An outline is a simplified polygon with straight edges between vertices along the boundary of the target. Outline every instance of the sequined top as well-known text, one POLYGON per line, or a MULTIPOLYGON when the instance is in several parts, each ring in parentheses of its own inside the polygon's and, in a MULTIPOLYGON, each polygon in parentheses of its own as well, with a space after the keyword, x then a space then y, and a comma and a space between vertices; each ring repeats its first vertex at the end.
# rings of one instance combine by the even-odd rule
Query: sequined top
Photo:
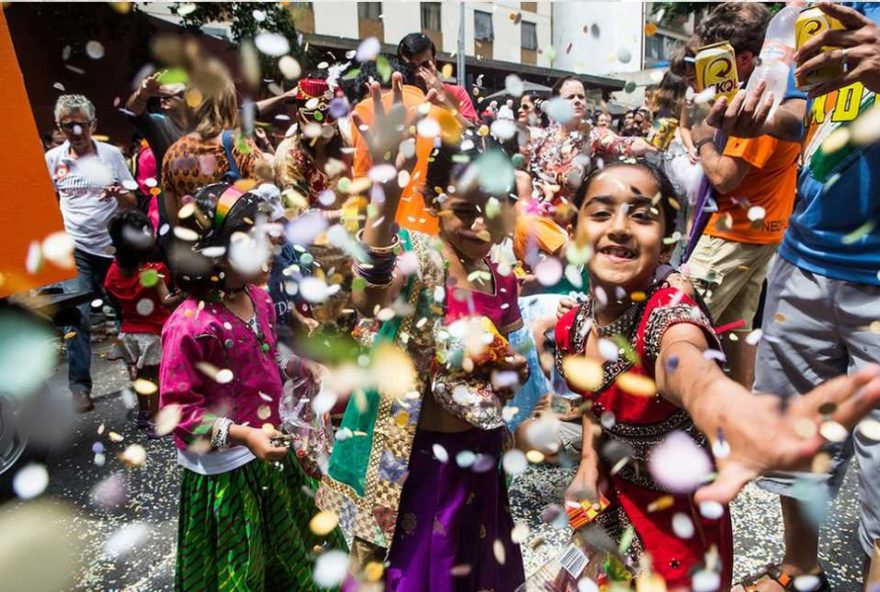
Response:
POLYGON ((297 192, 307 201, 310 208, 320 207, 318 199, 321 193, 328 189, 334 189, 337 181, 343 177, 350 177, 351 173, 350 166, 347 157, 341 158, 342 168, 338 173, 332 176, 317 166, 311 154, 302 147, 300 138, 294 135, 281 142, 276 150, 274 163, 275 183, 281 190, 291 189, 297 192))
POLYGON ((265 423, 280 425, 278 408, 282 390, 282 377, 276 361, 276 335, 274 307, 268 293, 255 286, 248 286, 248 293, 254 304, 257 332, 221 304, 206 303, 200 311, 200 301, 190 297, 178 307, 167 321, 162 333, 163 356, 160 366, 160 401, 162 408, 175 403, 180 406, 181 420, 173 431, 175 443, 182 450, 200 438, 209 439, 215 417, 226 417, 238 424, 260 427, 265 423), (231 381, 225 372, 218 374, 217 370, 230 370, 231 381))

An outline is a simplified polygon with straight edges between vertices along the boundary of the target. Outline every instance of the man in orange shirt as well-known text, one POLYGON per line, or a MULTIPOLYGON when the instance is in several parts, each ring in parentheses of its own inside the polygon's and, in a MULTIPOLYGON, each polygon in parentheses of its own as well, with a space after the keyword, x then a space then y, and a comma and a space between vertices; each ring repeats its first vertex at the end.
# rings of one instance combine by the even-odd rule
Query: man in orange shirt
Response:
MULTIPOLYGON (((749 331, 759 303, 762 284, 767 274, 770 261, 782 240, 794 204, 799 143, 781 141, 768 135, 750 139, 730 138, 722 150, 717 149, 713 141, 715 130, 702 123, 692 129, 695 146, 700 156, 705 175, 717 193, 718 211, 713 214, 688 263, 687 274, 710 308, 717 326, 741 320, 745 322, 744 331, 749 331)), ((765 6, 755 3, 727 3, 718 6, 701 24, 698 34, 703 45, 728 40, 735 50, 740 81, 745 81, 754 69, 770 14, 765 6)), ((728 356, 735 378, 751 386, 751 365, 738 358, 745 353, 730 347, 728 356)))
MULTIPOLYGON (((416 162, 409 174, 409 180, 401 196, 401 202, 397 212, 396 222, 402 227, 412 230, 434 235, 440 231, 437 217, 426 205, 421 191, 425 182, 429 157, 434 145, 435 136, 431 136, 433 128, 444 142, 455 143, 460 139, 462 126, 456 114, 445 108, 438 106, 431 101, 436 97, 436 91, 431 91, 426 95, 416 84, 411 66, 391 58, 390 62, 393 70, 400 73, 403 77, 402 102, 406 109, 406 120, 408 125, 421 118, 419 111, 421 105, 429 103, 430 107, 423 119, 434 121, 437 125, 429 124, 420 128, 415 139, 415 150, 416 162)), ((353 170, 354 178, 367 177, 373 165, 371 154, 363 135, 353 125, 352 134, 355 151, 353 170)), ((368 95, 353 108, 365 125, 374 125, 374 100, 368 95)), ((374 67, 363 65, 359 81, 370 78, 381 82, 379 74, 373 76, 374 67)), ((382 89, 382 99, 385 109, 389 110, 392 104, 392 90, 382 89)))

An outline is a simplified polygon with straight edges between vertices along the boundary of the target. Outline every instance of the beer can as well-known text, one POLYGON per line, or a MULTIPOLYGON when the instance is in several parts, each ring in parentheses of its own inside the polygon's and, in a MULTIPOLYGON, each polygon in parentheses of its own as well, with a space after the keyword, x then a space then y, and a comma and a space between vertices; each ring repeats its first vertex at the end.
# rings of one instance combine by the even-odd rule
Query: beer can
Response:
POLYGON ((734 50, 728 41, 724 41, 700 47, 695 57, 697 89, 699 93, 711 86, 715 87, 716 99, 725 96, 731 101, 739 89, 739 81, 734 50))
POLYGON ((655 120, 649 143, 660 150, 666 150, 670 144, 673 138, 679 123, 676 118, 668 117, 662 117, 655 120))
MULTIPOLYGON (((835 29, 844 29, 843 25, 836 19, 827 15, 818 6, 802 9, 795 24, 795 33, 796 49, 800 49, 810 39, 826 30, 835 29)), ((829 64, 812 71, 805 76, 798 76, 796 82, 798 89, 808 90, 828 81, 844 76, 843 64, 829 64)), ((824 53, 836 48, 824 46, 820 49, 824 53)))

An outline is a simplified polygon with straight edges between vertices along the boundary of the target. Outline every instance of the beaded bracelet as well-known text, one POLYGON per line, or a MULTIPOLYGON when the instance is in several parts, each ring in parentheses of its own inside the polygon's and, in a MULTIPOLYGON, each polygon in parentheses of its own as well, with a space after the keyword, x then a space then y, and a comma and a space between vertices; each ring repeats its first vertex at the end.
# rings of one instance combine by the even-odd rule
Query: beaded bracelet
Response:
POLYGON ((223 417, 215 420, 212 431, 211 445, 218 450, 227 450, 229 447, 228 436, 230 427, 234 422, 228 418, 223 417))

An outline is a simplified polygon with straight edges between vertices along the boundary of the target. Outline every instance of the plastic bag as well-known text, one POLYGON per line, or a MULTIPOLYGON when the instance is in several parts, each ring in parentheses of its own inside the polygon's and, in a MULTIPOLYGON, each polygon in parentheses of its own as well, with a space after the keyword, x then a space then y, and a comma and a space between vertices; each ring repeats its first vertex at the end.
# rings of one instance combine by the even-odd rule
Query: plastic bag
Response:
POLYGON ((289 379, 284 385, 281 399, 279 403, 279 415, 281 419, 281 431, 287 435, 286 443, 293 451, 304 470, 313 477, 320 478, 332 452, 333 435, 329 419, 326 414, 315 414, 312 403, 322 390, 324 383, 317 383, 309 378, 289 379))

